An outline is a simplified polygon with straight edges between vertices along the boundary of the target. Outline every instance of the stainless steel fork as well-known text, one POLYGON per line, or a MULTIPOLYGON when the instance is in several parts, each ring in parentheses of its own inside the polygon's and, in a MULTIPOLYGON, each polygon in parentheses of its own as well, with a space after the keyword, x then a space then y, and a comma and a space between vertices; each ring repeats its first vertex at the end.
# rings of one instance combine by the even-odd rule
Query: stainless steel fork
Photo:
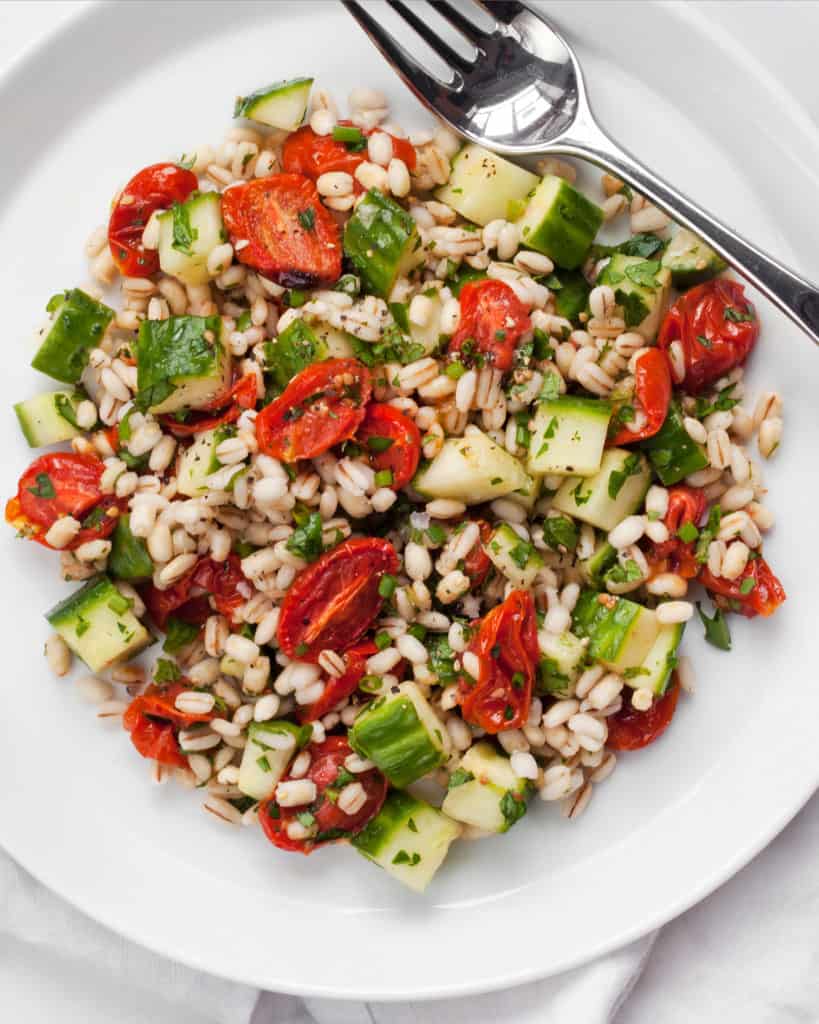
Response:
POLYGON ((437 34, 424 17, 424 6, 415 1, 411 6, 401 0, 384 0, 450 69, 446 82, 429 71, 373 16, 374 5, 341 0, 414 94, 458 133, 514 160, 552 153, 579 157, 598 165, 624 181, 706 241, 742 275, 781 308, 815 343, 819 344, 819 289, 756 247, 642 165, 599 127, 592 113, 579 63, 568 43, 544 17, 517 0, 469 0, 477 15, 491 27, 483 29, 449 0, 426 0, 474 49, 472 57, 465 57, 437 34))

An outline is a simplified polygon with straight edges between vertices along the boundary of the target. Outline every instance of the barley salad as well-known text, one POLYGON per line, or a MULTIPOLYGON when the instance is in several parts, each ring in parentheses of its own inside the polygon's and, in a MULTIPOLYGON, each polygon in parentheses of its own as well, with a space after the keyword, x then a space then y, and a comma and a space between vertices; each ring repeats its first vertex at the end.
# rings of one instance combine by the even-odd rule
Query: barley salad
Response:
POLYGON ((86 243, 93 283, 52 297, 32 366, 64 385, 14 406, 28 445, 50 448, 25 470, 5 515, 21 537, 60 551, 60 575, 82 585, 48 612, 47 664, 64 677, 77 657, 90 670, 75 683, 103 719, 119 719, 156 778, 204 790, 204 809, 226 824, 255 826, 280 850, 305 853, 344 840, 413 891, 427 887, 455 841, 506 832, 523 818, 532 794, 576 818, 625 752, 643 748, 663 735, 694 675, 679 647, 687 621, 700 618, 708 642, 728 651, 730 614, 769 616, 786 599, 762 552, 762 537, 774 524, 752 442, 767 460, 782 439, 782 401, 774 391, 746 398, 742 368, 760 333, 756 311, 715 252, 615 179, 603 174, 595 196, 578 191, 574 167, 548 158, 532 174, 440 128, 406 137, 378 91, 355 89, 343 118, 331 96, 307 78, 276 84, 236 100, 235 125, 223 143, 141 170, 113 198, 108 221, 86 243), (602 225, 623 226, 616 245, 597 240, 602 225))

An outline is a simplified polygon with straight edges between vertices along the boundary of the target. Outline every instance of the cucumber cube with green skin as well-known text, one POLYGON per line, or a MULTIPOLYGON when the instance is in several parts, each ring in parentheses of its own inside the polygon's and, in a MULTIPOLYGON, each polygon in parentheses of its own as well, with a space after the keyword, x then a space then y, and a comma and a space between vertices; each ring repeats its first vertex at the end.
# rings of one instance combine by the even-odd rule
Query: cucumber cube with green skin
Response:
POLYGON ((561 177, 554 175, 545 175, 537 187, 518 223, 522 245, 547 255, 557 266, 569 269, 577 268, 583 263, 590 246, 603 222, 603 213, 601 209, 561 177))
POLYGON ((264 800, 272 796, 276 786, 286 772, 295 755, 309 740, 312 733, 311 725, 300 726, 285 720, 279 720, 261 723, 250 723, 247 732, 247 739, 239 769, 238 787, 245 795, 257 800, 264 800))
POLYGON ((669 244, 662 258, 662 265, 670 271, 672 284, 680 290, 685 290, 710 279, 727 269, 727 263, 715 251, 692 232, 685 228, 679 228, 669 244))
POLYGON ((389 874, 416 892, 424 891, 443 862, 451 844, 461 833, 462 827, 437 809, 405 792, 393 791, 388 796, 380 811, 363 830, 351 839, 351 845, 367 858, 381 867, 389 874))
POLYGON ((639 453, 619 448, 611 448, 604 451, 599 471, 592 477, 569 477, 558 490, 552 501, 553 508, 608 532, 626 517, 639 509, 651 482, 651 471, 647 459, 639 453))
POLYGON ((70 440, 82 433, 76 425, 76 409, 84 397, 76 392, 66 391, 57 391, 38 395, 14 405, 14 410, 25 439, 30 447, 41 447, 55 444, 70 440))
POLYGON ((90 351, 100 344, 115 312, 104 304, 92 298, 80 289, 74 288, 52 299, 48 307, 53 316, 48 332, 31 362, 33 368, 61 382, 73 384, 78 383, 87 364, 90 351))
POLYGON ((222 319, 218 316, 201 317, 184 315, 170 317, 165 320, 143 320, 140 326, 136 350, 138 381, 138 393, 134 401, 140 409, 146 409, 155 414, 176 412, 185 409, 196 409, 207 405, 215 396, 228 390, 231 378, 231 357, 222 340, 222 319))
POLYGON ((450 778, 448 790, 441 809, 449 817, 487 832, 500 833, 508 831, 526 812, 530 785, 526 780, 518 778, 512 769, 510 759, 496 751, 488 742, 478 742, 464 754, 450 778))
POLYGON ((581 313, 587 310, 591 287, 582 273, 578 271, 568 271, 557 274, 560 287, 553 290, 556 314, 572 322, 577 322, 581 313))
POLYGON ((326 323, 317 322, 310 327, 321 345, 326 346, 327 354, 326 358, 349 358, 355 355, 354 345, 349 334, 326 323))
POLYGON ((130 528, 130 514, 119 515, 112 537, 112 547, 108 561, 108 569, 115 578, 127 581, 139 581, 151 578, 155 568, 143 540, 133 535, 130 528))
POLYGON ((600 541, 591 556, 580 563, 583 572, 588 580, 598 585, 602 584, 603 578, 608 569, 613 565, 617 558, 617 550, 606 540, 600 541))
POLYGON ((329 358, 328 347, 305 321, 299 318, 292 321, 276 340, 268 343, 265 347, 265 370, 270 376, 275 386, 279 391, 283 391, 294 377, 309 365, 329 358))
POLYGON ((478 504, 518 491, 528 491, 533 485, 533 480, 525 471, 520 461, 509 453, 476 427, 468 428, 463 437, 447 439, 434 459, 416 475, 412 485, 417 492, 428 498, 447 498, 462 501, 467 504, 478 504))
POLYGON ((586 589, 581 594, 573 613, 573 632, 579 636, 589 638, 588 655, 619 673, 641 667, 658 637, 660 630, 660 624, 654 612, 643 606, 626 598, 600 593, 596 590, 586 589))
POLYGON ((403 788, 439 766, 447 759, 451 746, 448 733, 417 686, 410 681, 391 688, 390 692, 374 701, 355 721, 349 732, 350 744, 356 752, 374 762, 394 787, 403 788))
POLYGON ((483 547, 486 554, 500 572, 518 588, 530 589, 538 573, 543 567, 543 558, 530 541, 523 540, 508 523, 503 523, 494 529, 487 542, 483 547))
POLYGON ((130 609, 129 603, 106 575, 101 575, 92 579, 76 592, 58 604, 45 615, 54 629, 93 672, 99 672, 134 655, 153 641, 152 636, 130 609))
POLYGON ((586 661, 588 642, 567 631, 557 635, 541 630, 538 635, 539 646, 541 654, 539 662, 536 686, 538 693, 564 698, 573 696, 575 683, 586 661))
POLYGON ((533 510, 535 505, 540 497, 543 489, 543 477, 540 475, 532 475, 530 478, 531 484, 522 489, 512 492, 507 495, 508 499, 519 505, 530 513, 533 510))
POLYGON ((633 687, 650 689, 655 695, 660 696, 666 692, 673 670, 677 663, 677 652, 682 639, 685 623, 661 625, 658 636, 639 669, 625 675, 626 682, 633 687))
POLYGON ((535 414, 529 451, 528 467, 529 473, 540 474, 591 476, 599 470, 612 410, 611 404, 603 400, 564 395, 540 403, 535 414))
POLYGON ((640 448, 646 452, 657 475, 664 486, 669 486, 681 481, 691 474, 707 467, 709 462, 705 447, 692 439, 684 428, 682 409, 677 401, 672 400, 665 421, 657 434, 641 443, 640 448))
POLYGON ((668 296, 671 279, 671 272, 657 260, 649 260, 616 252, 599 275, 597 281, 598 285, 608 285, 613 289, 616 303, 621 310, 628 330, 638 332, 650 343, 656 338, 668 296))
POLYGON ((469 142, 453 157, 449 181, 435 191, 436 198, 454 209, 466 219, 483 227, 495 219, 507 219, 511 208, 526 200, 527 196, 539 185, 538 177, 482 147, 469 142))
POLYGON ((345 226, 343 244, 345 253, 356 268, 365 290, 386 299, 398 278, 408 276, 424 259, 424 251, 415 220, 399 204, 376 189, 371 189, 359 204, 345 226))
POLYGON ((293 131, 301 125, 306 114, 313 78, 301 77, 276 83, 258 89, 245 97, 237 97, 233 113, 233 118, 246 118, 276 128, 287 131, 293 131))
MULTIPOLYGON (((189 497, 196 497, 207 493, 209 489, 207 478, 223 466, 216 456, 216 450, 223 441, 235 435, 235 429, 232 424, 225 424, 210 430, 205 431, 195 436, 193 443, 184 451, 180 459, 177 475, 177 488, 180 493, 189 497)), ((241 472, 243 467, 239 465, 236 472, 241 472)))
POLYGON ((174 203, 172 208, 158 217, 160 227, 158 252, 161 270, 189 285, 201 285, 218 276, 222 268, 217 268, 213 274, 208 270, 208 259, 212 251, 227 240, 221 212, 221 196, 218 192, 195 193, 183 203, 174 203))

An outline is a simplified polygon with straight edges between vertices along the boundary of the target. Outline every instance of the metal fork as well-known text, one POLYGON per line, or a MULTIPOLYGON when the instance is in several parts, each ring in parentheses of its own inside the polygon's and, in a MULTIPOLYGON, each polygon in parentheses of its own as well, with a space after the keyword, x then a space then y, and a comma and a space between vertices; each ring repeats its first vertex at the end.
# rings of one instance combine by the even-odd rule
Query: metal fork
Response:
POLYGON ((516 160, 551 153, 582 157, 618 177, 707 242, 743 276, 782 309, 815 343, 819 344, 819 289, 750 243, 642 165, 599 127, 592 113, 579 63, 569 44, 545 18, 517 0, 470 1, 473 7, 492 28, 482 29, 450 0, 427 1, 476 51, 468 59, 440 37, 423 16, 423 7, 415 1, 411 7, 402 0, 385 0, 450 70, 447 82, 433 75, 388 31, 356 0, 341 0, 414 94, 463 137, 516 160))

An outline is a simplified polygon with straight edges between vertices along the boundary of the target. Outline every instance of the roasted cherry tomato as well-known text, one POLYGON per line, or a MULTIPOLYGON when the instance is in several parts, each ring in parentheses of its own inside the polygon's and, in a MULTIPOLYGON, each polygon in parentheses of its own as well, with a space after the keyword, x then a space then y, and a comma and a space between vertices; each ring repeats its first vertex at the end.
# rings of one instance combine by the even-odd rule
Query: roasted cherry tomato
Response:
POLYGON ((178 730, 199 722, 209 721, 216 717, 214 713, 200 714, 186 714, 178 711, 175 706, 175 698, 187 687, 182 681, 163 688, 151 684, 143 693, 132 700, 123 716, 123 726, 131 735, 132 743, 143 757, 150 758, 168 766, 187 767, 187 758, 181 753, 177 739, 178 730))
POLYGON ((322 203, 315 185, 310 179, 298 174, 277 174, 231 186, 222 195, 222 214, 232 244, 236 247, 240 241, 248 243, 236 250, 237 259, 284 287, 299 288, 333 284, 341 274, 342 246, 339 227, 329 211, 322 203))
MULTIPOLYGON (((308 125, 289 135, 282 148, 282 164, 285 171, 303 175, 314 180, 326 173, 342 171, 354 175, 355 170, 368 159, 366 147, 356 150, 349 149, 344 142, 334 139, 331 135, 319 136, 308 125)), ((393 156, 402 160, 411 171, 416 167, 416 151, 409 141, 392 136, 393 156)), ((361 191, 363 187, 354 178, 356 191, 361 191)), ((341 125, 349 127, 352 123, 342 121, 341 125)), ((373 131, 363 131, 364 136, 370 135, 373 131)))
POLYGON ((363 421, 356 434, 355 440, 364 451, 373 469, 382 472, 389 471, 392 475, 389 486, 397 490, 409 483, 417 470, 421 451, 421 437, 419 429, 412 420, 397 409, 387 404, 371 403, 368 407, 363 421))
POLYGON ((297 714, 301 722, 310 722, 322 718, 341 702, 355 692, 359 683, 366 673, 366 662, 369 657, 377 653, 378 649, 374 642, 368 640, 360 643, 345 652, 344 656, 347 666, 346 670, 342 676, 328 678, 321 697, 311 705, 297 708, 297 714))
POLYGON ((653 545, 653 557, 666 563, 662 571, 670 571, 687 579, 692 579, 698 575, 701 567, 695 558, 696 541, 683 541, 678 535, 679 529, 686 524, 700 525, 707 509, 707 501, 702 489, 684 485, 677 485, 669 488, 668 508, 664 518, 664 522, 669 532, 668 540, 653 545))
MULTIPOLYGON (((305 778, 315 783, 317 794, 315 801, 309 805, 294 807, 280 807, 273 798, 263 802, 259 805, 258 818, 266 837, 280 849, 308 854, 319 846, 356 835, 378 813, 386 797, 388 785, 384 776, 376 768, 351 776, 344 768, 344 760, 353 752, 345 736, 332 736, 319 743, 310 744, 307 748, 311 756, 311 762, 305 778), (346 814, 338 805, 338 795, 342 787, 352 781, 359 783, 365 789, 366 799, 360 809, 353 814, 346 814), (288 824, 306 814, 313 815, 312 835, 305 839, 291 839, 286 832, 288 824)), ((283 781, 289 781, 288 775, 283 781)))
POLYGON ((757 615, 770 616, 786 599, 784 588, 763 557, 750 559, 742 574, 737 580, 730 580, 715 576, 705 567, 699 577, 700 582, 709 590, 717 606, 729 611, 737 611, 745 617, 752 618, 757 615))
POLYGON ((469 579, 473 589, 479 587, 485 580, 492 566, 491 561, 485 551, 483 545, 487 543, 492 533, 492 526, 485 520, 478 518, 477 522, 480 530, 480 543, 475 544, 465 558, 463 570, 469 579))
POLYGON ((459 683, 458 698, 464 719, 491 734, 525 725, 529 712, 535 675, 539 657, 536 613, 531 595, 528 591, 516 590, 487 614, 478 626, 477 634, 467 649, 478 657, 480 668, 479 678, 475 680, 462 676, 459 683))
POLYGON ((630 430, 627 425, 623 425, 607 443, 611 445, 623 445, 649 438, 656 434, 662 426, 667 414, 672 392, 672 383, 668 359, 664 352, 653 347, 644 351, 636 361, 634 376, 635 380, 634 401, 635 411, 643 413, 645 420, 644 425, 635 431, 630 430))
POLYGON ((461 311, 459 325, 448 346, 449 353, 459 353, 467 363, 473 355, 482 354, 489 364, 502 371, 508 370, 512 364, 514 351, 522 335, 532 327, 526 307, 508 284, 495 278, 468 282, 462 287, 459 298, 461 311))
POLYGON ((186 437, 236 421, 244 410, 254 408, 257 401, 257 379, 255 374, 251 373, 239 378, 228 391, 212 400, 203 410, 224 410, 216 415, 208 416, 196 411, 192 412, 184 421, 179 421, 171 414, 166 414, 159 417, 164 427, 178 437, 186 437))
POLYGON ((122 274, 131 277, 147 277, 159 271, 159 257, 157 250, 145 250, 142 244, 142 234, 154 210, 170 208, 174 202, 183 202, 199 185, 195 174, 172 163, 159 163, 145 168, 136 174, 123 189, 112 208, 108 229, 108 240, 113 259, 122 274))
POLYGON ((396 574, 400 562, 394 548, 388 541, 378 538, 362 538, 345 541, 325 554, 298 575, 288 590, 281 607, 277 636, 279 647, 288 657, 315 662, 322 650, 327 649, 343 652, 356 644, 378 614, 383 603, 379 591, 380 580, 385 573, 396 574))
POLYGON ((256 419, 256 430, 260 451, 286 462, 314 457, 353 436, 364 419, 372 388, 370 371, 354 358, 328 360, 308 366, 295 377, 280 396, 261 410, 256 419))
POLYGON ((141 595, 152 618, 158 627, 164 630, 171 614, 187 623, 201 625, 212 613, 212 606, 230 621, 234 621, 235 613, 246 602, 252 591, 241 569, 241 563, 238 555, 232 554, 223 562, 217 562, 209 558, 200 559, 189 572, 169 588, 161 591, 150 582, 141 588, 141 595))
POLYGON ((753 305, 746 299, 743 286, 738 282, 723 278, 716 278, 693 288, 682 295, 666 314, 658 338, 658 346, 667 350, 674 341, 679 341, 683 349, 685 368, 684 386, 688 392, 698 393, 745 361, 759 336, 759 325, 753 305))
POLYGON ((615 750, 635 750, 643 748, 658 739, 667 728, 675 712, 680 690, 675 674, 671 685, 665 694, 654 702, 647 711, 637 711, 625 697, 620 711, 606 719, 608 730, 607 746, 615 750))
POLYGON ((5 515, 8 522, 28 537, 46 546, 45 534, 57 519, 70 515, 81 522, 82 527, 65 549, 72 550, 89 541, 108 537, 112 532, 124 502, 109 495, 103 495, 100 484, 104 468, 102 461, 95 456, 69 452, 44 455, 35 460, 19 480, 17 496, 7 503, 5 515))

